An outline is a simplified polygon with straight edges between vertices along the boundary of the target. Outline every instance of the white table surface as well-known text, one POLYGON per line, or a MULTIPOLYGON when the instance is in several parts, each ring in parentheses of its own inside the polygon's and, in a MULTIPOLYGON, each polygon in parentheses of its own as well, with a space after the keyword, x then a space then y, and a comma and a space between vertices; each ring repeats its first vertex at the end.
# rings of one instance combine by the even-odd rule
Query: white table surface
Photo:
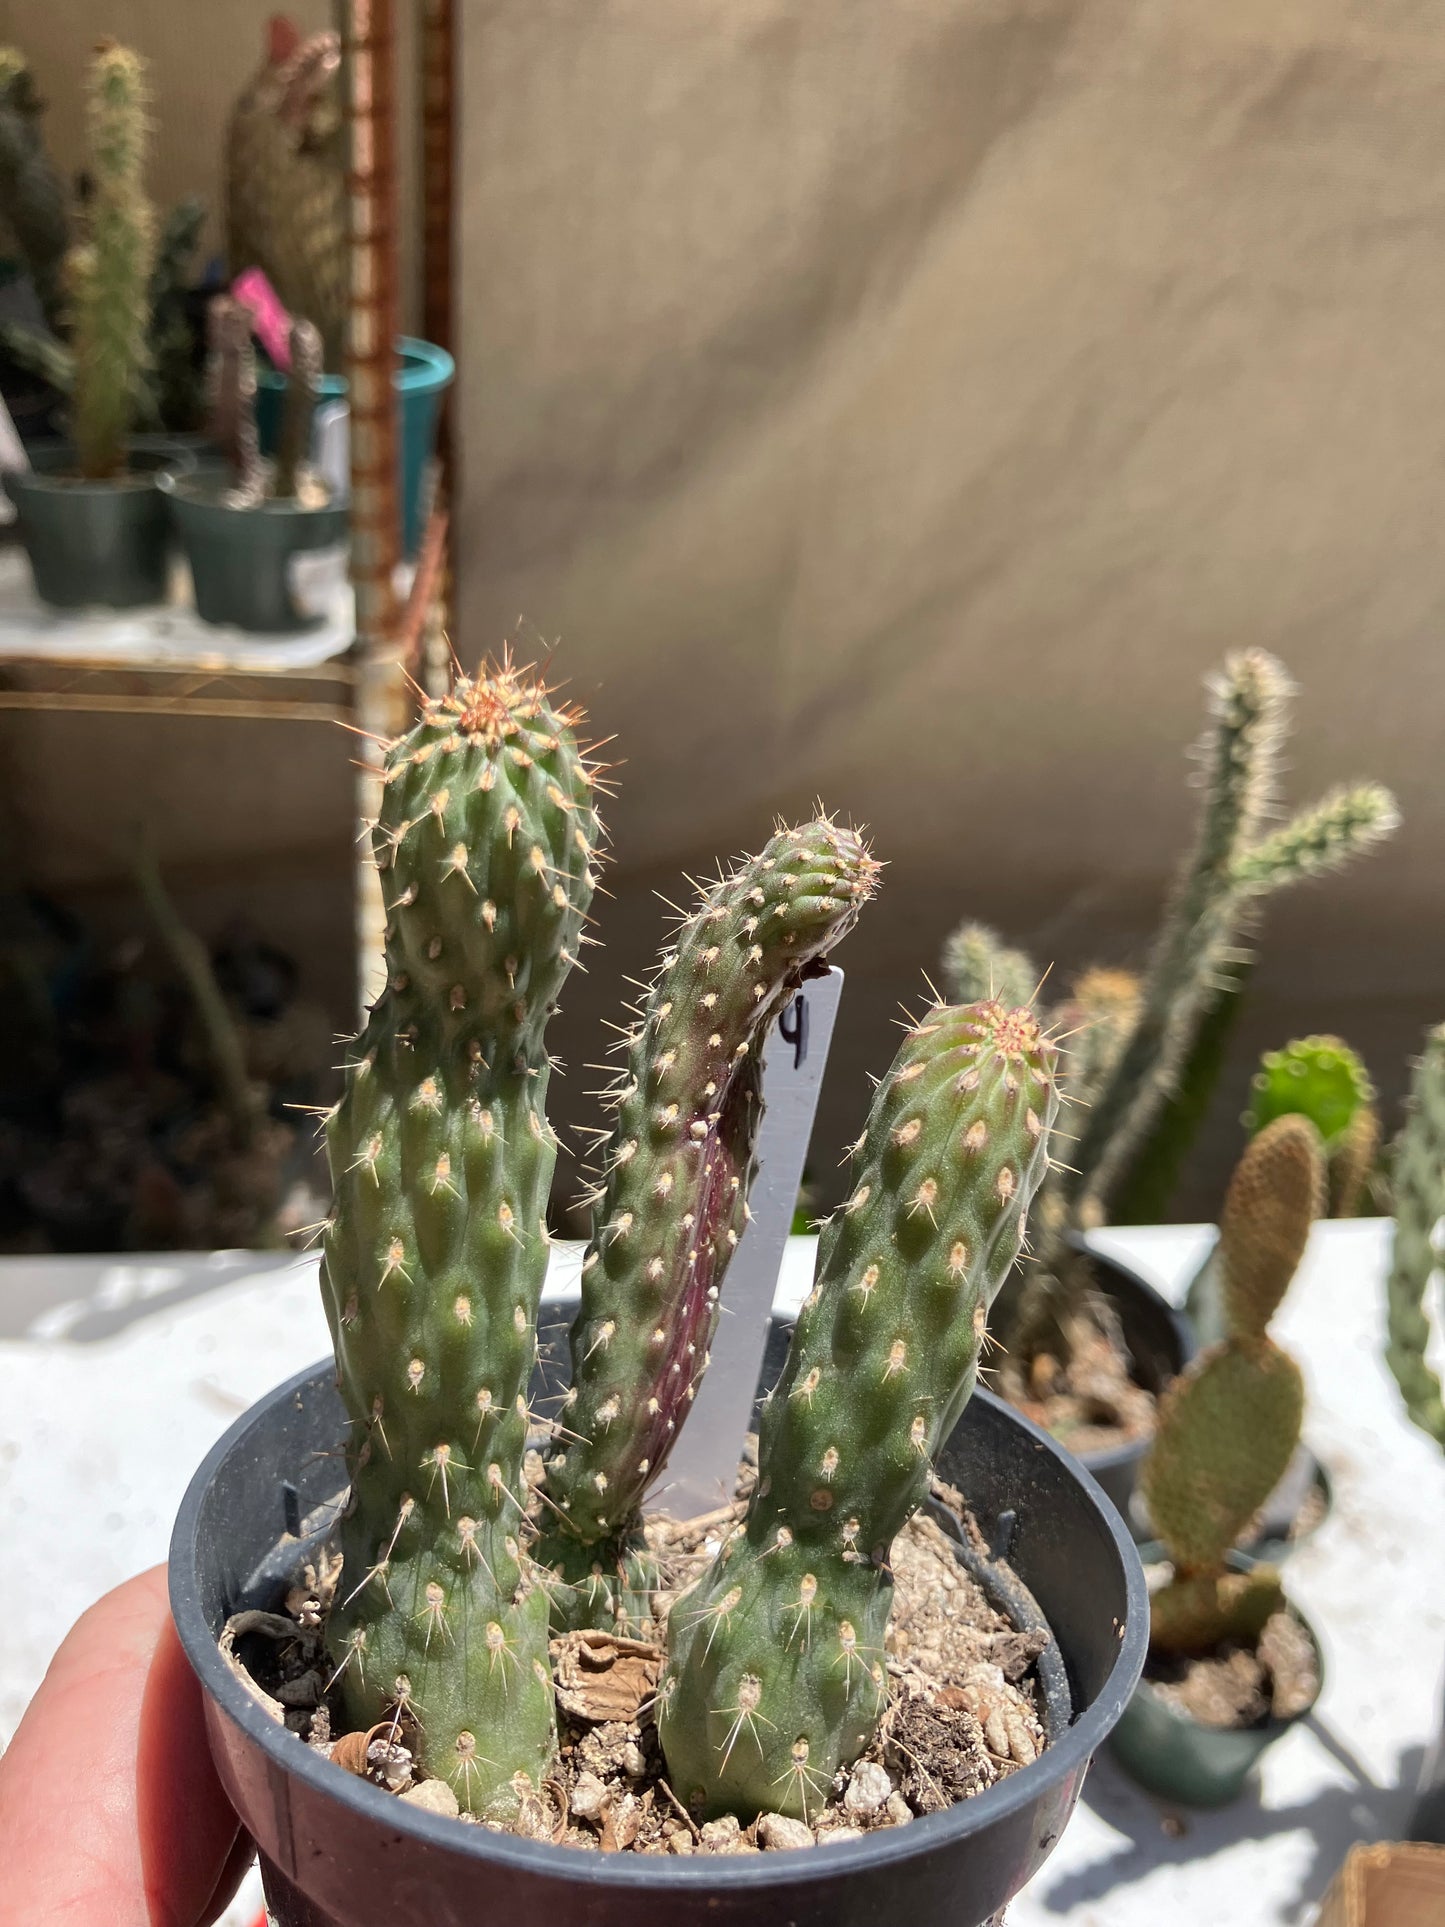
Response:
MULTIPOLYGON (((1009 1909, 1010 1927, 1146 1927, 1305 1922, 1352 1841, 1397 1834, 1410 1804, 1412 1776, 1437 1721, 1445 1630, 1445 1458, 1405 1421, 1381 1356, 1387 1224, 1364 1221, 1320 1226, 1279 1320, 1280 1335, 1304 1365, 1310 1394, 1305 1434, 1332 1477, 1335 1507, 1323 1528, 1288 1564, 1289 1589, 1324 1638, 1326 1686, 1315 1715, 1267 1753, 1256 1788, 1223 1813, 1174 1815, 1131 1786, 1105 1757, 1095 1762, 1076 1816, 1043 1872, 1009 1909)), ((0 1260, 0 1724, 0 1744, 9 1737, 67 1627, 86 1606, 119 1581, 164 1558, 172 1519, 194 1466, 232 1420, 279 1381, 329 1350, 312 1259, 222 1252, 192 1257, 0 1260)), ((1210 1235, 1197 1226, 1100 1233, 1100 1242, 1177 1296, 1210 1235)), ((790 1239, 778 1297, 796 1305, 810 1281, 814 1240, 790 1239)), ((251 1876, 226 1925, 254 1921, 260 1896, 251 1876)), ((577 1247, 557 1249, 554 1280, 576 1272, 577 1247)))

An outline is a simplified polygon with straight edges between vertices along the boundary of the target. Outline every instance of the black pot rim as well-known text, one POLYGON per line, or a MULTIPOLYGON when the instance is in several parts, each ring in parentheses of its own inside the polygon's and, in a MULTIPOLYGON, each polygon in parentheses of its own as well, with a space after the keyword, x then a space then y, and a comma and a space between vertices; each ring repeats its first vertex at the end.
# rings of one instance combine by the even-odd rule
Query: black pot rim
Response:
MULTIPOLYGON (((1110 1252, 1101 1251, 1082 1236, 1072 1235, 1068 1242, 1102 1271, 1111 1271, 1154 1300, 1166 1315, 1177 1336, 1182 1366, 1187 1365, 1198 1349, 1193 1329, 1184 1313, 1174 1305, 1134 1266, 1110 1252)), ((1122 1467, 1139 1458, 1148 1445, 1148 1438, 1125 1440, 1117 1445, 1078 1452, 1072 1455, 1095 1475, 1122 1467)))
MULTIPOLYGON (((201 1611, 192 1557, 203 1496, 223 1460, 268 1406, 294 1396, 332 1366, 329 1358, 284 1382, 235 1421, 202 1461, 186 1490, 171 1538, 168 1575, 171 1610, 183 1646, 206 1694, 280 1770, 306 1781, 315 1792, 407 1839, 454 1854, 597 1887, 661 1894, 724 1885, 734 1890, 755 1891, 797 1883, 808 1849, 725 1859, 599 1854, 497 1833, 417 1809, 327 1761, 270 1718, 222 1661, 213 1631, 201 1611)), ((1077 1459, 1005 1401, 980 1388, 973 1394, 1024 1432, 1039 1450, 1051 1453, 1081 1486, 1116 1548, 1125 1579, 1126 1609, 1115 1658, 1106 1681, 1066 1733, 1052 1741, 1038 1761, 942 1813, 915 1818, 908 1826, 881 1829, 860 1840, 822 1847, 829 1869, 901 1863, 978 1831, 1037 1800, 1041 1774, 1051 1784, 1081 1774, 1112 1728, 1109 1703, 1123 1705, 1139 1679, 1147 1646, 1148 1598, 1136 1547, 1116 1509, 1077 1459)))

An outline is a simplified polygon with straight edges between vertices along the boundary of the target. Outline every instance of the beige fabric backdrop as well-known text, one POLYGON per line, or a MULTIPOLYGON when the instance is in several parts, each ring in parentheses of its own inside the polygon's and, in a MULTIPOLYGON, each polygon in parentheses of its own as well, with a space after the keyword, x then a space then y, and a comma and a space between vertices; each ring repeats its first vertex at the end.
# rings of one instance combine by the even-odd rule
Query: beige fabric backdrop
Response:
MULTIPOLYGON (((1445 28, 1437 9, 1405 0, 1226 0, 1184 9, 1128 0, 697 0, 480 0, 465 10, 459 645, 476 653, 525 613, 628 760, 614 809, 620 900, 605 922, 630 965, 652 942, 644 887, 762 836, 774 809, 800 812, 815 794, 871 823, 890 867, 883 896, 843 955, 853 975, 818 1167, 855 1124, 865 1066, 887 1061, 889 1016, 963 910, 991 916, 1059 965, 1138 956, 1190 816, 1183 748, 1196 731, 1202 672, 1230 646, 1255 641, 1278 651, 1302 680, 1294 793, 1363 771, 1399 786, 1409 826, 1393 849, 1349 878, 1281 901, 1268 922, 1263 976, 1195 1206, 1208 1205, 1253 1044, 1333 1023, 1372 1046, 1387 1084, 1426 1018, 1445 1014, 1439 874, 1445 489, 1445 28)), ((571 1000, 578 1018, 613 992, 604 967, 571 1000)))
MULTIPOLYGON (((1270 917, 1259 989, 1210 1150, 1185 1207, 1210 1208, 1251 1048, 1313 1025, 1355 1035, 1390 1088, 1423 1023, 1444 1016, 1440 637, 1445 591, 1445 25, 1424 0, 1229 0, 1169 9, 1139 0, 689 0, 465 0, 464 14, 458 648, 473 656, 527 616, 625 757, 604 952, 569 997, 558 1044, 573 1066, 558 1103, 577 1117, 602 1015, 653 948, 661 913, 648 891, 764 835, 774 809, 802 812, 815 794, 871 823, 890 866, 883 897, 844 951, 851 985, 815 1163, 825 1177, 891 1047, 889 1019, 962 911, 991 915, 1060 966, 1139 954, 1190 816, 1186 758, 1205 668, 1233 644, 1277 648, 1303 680, 1293 793, 1360 771, 1397 784, 1409 821, 1396 846, 1348 879, 1282 900, 1270 917)), ((103 919, 125 915, 106 828, 119 804, 160 817, 186 905, 205 928, 250 889, 346 1017, 349 751, 321 729, 0 716, 5 783, 28 873, 77 889, 103 919)), ((222 115, 258 44, 269 0, 0 0, 0 29, 35 56, 67 159, 74 159, 76 60, 101 30, 134 37, 157 62, 159 193, 213 181, 222 115)))

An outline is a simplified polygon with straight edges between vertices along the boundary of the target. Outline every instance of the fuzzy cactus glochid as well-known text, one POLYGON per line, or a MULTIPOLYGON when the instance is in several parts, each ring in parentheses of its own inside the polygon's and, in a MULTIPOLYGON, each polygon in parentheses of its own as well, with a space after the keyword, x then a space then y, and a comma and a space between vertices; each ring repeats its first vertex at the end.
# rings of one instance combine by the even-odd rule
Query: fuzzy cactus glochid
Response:
POLYGON ((757 1483, 744 1524, 669 1618, 668 1665, 659 1688, 659 1732, 675 1790, 707 1812, 810 1814, 822 1803, 834 1772, 858 1756, 876 1728, 886 1698, 882 1654, 890 1602, 887 1548, 927 1492, 935 1455, 949 1436, 975 1384, 990 1302, 1019 1254, 1028 1207, 1044 1172, 1057 1101, 1057 1053, 1029 1011, 987 1004, 933 1008, 909 1031, 851 1155, 850 1193, 820 1239, 817 1282, 801 1310, 782 1378, 763 1409, 757 1483))
POLYGON ((335 1674, 351 1724, 363 1729, 386 1715, 406 1721, 429 1774, 447 1780, 465 1810, 504 1814, 516 1807, 519 1774, 538 1783, 555 1750, 546 1594, 535 1585, 526 1547, 524 1460, 536 1314, 547 1263, 546 1209, 556 1145, 544 1111, 550 1067, 543 1034, 577 950, 593 892, 600 831, 594 808, 595 774, 576 743, 577 715, 557 706, 530 673, 505 665, 426 705, 414 729, 387 749, 382 808, 372 836, 388 910, 387 984, 349 1055, 345 1093, 326 1129, 336 1204, 325 1234, 322 1286, 350 1428, 351 1499, 342 1524, 345 1581, 329 1626, 335 1674))

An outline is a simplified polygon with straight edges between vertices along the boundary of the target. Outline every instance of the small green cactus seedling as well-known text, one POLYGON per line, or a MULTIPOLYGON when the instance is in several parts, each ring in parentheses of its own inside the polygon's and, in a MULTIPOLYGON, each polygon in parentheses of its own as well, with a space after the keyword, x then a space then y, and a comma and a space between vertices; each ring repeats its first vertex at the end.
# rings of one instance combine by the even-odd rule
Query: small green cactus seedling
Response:
POLYGON ((1372 1167, 1379 1138, 1379 1119, 1374 1107, 1374 1090, 1362 1060, 1340 1038, 1313 1035, 1287 1044, 1282 1050, 1265 1054, 1252 1083, 1250 1105, 1243 1122, 1250 1131, 1257 1131, 1279 1116, 1295 1113, 1309 1117, 1318 1130, 1329 1162, 1329 1215, 1334 1218, 1354 1215, 1372 1167))
POLYGON ((1445 1210, 1445 1025, 1430 1031, 1414 1073, 1406 1121, 1397 1143, 1393 1168, 1393 1186, 1396 1200, 1393 1251, 1387 1291, 1388 1343, 1386 1357, 1412 1420, 1445 1448, 1445 1406, 1439 1377, 1426 1358, 1430 1334, 1427 1294, 1433 1282, 1438 1290, 1441 1276, 1440 1239, 1445 1210))
POLYGON ((674 1789, 699 1810, 751 1816, 764 1809, 805 1817, 821 1806, 836 1770, 857 1758, 875 1732, 886 1698, 882 1653, 890 1606, 888 1546, 928 1491, 934 1455, 947 1439, 974 1387, 990 1302, 1018 1256, 1028 1207, 1047 1164, 1049 1130, 1056 1112, 1056 1052, 1030 1011, 988 1003, 930 1010, 906 1037, 851 1155, 851 1194, 822 1233, 817 1283, 801 1311, 786 1366, 761 1418, 758 1479, 745 1522, 669 1617, 667 1665, 659 1687, 658 1728, 674 1789))
POLYGON ((615 1119, 603 1145, 593 1233, 582 1268, 582 1303, 572 1334, 573 1382, 562 1416, 573 1441, 550 1457, 544 1491, 550 1520, 537 1555, 575 1583, 620 1548, 647 1488, 661 1470, 705 1369, 726 1267, 744 1229, 760 1105, 759 1045, 804 973, 848 931, 874 890, 878 867, 857 835, 821 818, 801 828, 780 828, 764 850, 707 890, 674 936, 628 1038, 628 1058, 610 1099, 615 1119))
POLYGON ((550 1066, 543 1033, 577 952, 593 891, 600 829, 593 805, 595 777, 576 742, 577 719, 526 675, 507 667, 427 705, 414 729, 390 746, 374 847, 388 901, 387 984, 349 1055, 345 1094, 326 1130, 336 1205, 325 1235, 322 1286, 350 1428, 351 1501, 342 1525, 345 1583, 329 1625, 337 1679, 351 1724, 364 1730, 387 1714, 414 1717, 427 1770, 449 1782, 465 1810, 503 1814, 516 1807, 519 1773, 539 1784, 556 1748, 545 1592, 535 1586, 525 1548, 527 1396, 548 1246, 544 1220, 556 1149, 545 1108, 550 1066))
POLYGON ((87 131, 93 184, 86 245, 72 254, 69 272, 73 323, 74 383, 72 397, 72 425, 81 475, 91 479, 110 479, 123 472, 126 439, 148 358, 149 287, 154 251, 154 219, 142 182, 149 131, 146 67, 138 55, 114 43, 102 43, 91 66, 87 99, 87 131))
POLYGON ((1225 1337, 1197 1358, 1163 1398, 1140 1485, 1152 1520, 1173 1564, 1173 1577, 1151 1601, 1151 1635, 1156 1650, 1196 1652, 1228 1638, 1251 1640, 1282 1601, 1277 1574, 1264 1565, 1245 1575, 1227 1572, 1227 1556, 1245 1527, 1282 1478, 1299 1443, 1305 1393, 1299 1367, 1269 1336, 1268 1326, 1301 1259, 1324 1194, 1324 1157, 1317 1131, 1308 1119, 1289 1114, 1268 1125, 1248 1144, 1231 1181, 1220 1223, 1219 1266, 1225 1337))

